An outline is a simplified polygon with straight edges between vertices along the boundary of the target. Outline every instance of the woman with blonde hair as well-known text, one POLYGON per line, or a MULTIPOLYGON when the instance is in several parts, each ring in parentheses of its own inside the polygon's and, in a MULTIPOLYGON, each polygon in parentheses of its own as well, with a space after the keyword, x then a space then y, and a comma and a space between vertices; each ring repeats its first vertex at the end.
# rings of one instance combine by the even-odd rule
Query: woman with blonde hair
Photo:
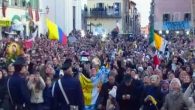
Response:
POLYGON ((39 72, 35 72, 35 74, 31 75, 29 80, 28 83, 28 87, 31 92, 31 101, 30 99, 31 103, 31 110, 42 110, 42 105, 44 102, 43 95, 43 91, 45 87, 46 86, 44 81, 42 77, 40 76, 39 72))

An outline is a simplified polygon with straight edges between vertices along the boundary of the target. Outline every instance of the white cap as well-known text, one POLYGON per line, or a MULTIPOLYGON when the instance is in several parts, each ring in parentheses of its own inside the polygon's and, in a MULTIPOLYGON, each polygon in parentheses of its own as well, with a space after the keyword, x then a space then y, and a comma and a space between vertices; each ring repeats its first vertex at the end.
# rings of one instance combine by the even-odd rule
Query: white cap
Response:
POLYGON ((113 98, 117 98, 116 97, 117 86, 113 86, 112 90, 109 92, 109 96, 110 94, 113 98))
POLYGON ((64 76, 64 74, 63 70, 60 70, 59 74, 60 76, 64 76))

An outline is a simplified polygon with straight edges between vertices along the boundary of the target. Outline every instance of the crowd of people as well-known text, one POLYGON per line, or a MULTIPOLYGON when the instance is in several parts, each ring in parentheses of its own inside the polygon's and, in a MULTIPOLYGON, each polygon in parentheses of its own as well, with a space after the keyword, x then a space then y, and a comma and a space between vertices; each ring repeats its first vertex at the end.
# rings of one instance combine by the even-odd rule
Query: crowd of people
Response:
POLYGON ((90 79, 94 74, 94 67, 97 72, 99 68, 103 66, 109 70, 108 82, 102 84, 95 106, 92 110, 195 110, 195 52, 194 48, 195 44, 194 39, 186 36, 167 37, 168 43, 164 52, 158 52, 158 59, 160 63, 157 66, 154 62, 155 48, 150 46, 148 38, 144 38, 143 36, 138 36, 131 38, 123 37, 119 36, 115 38, 109 37, 103 42, 101 38, 94 36, 81 37, 79 33, 70 35, 77 39, 73 42, 69 42, 66 46, 62 45, 56 41, 52 41, 43 35, 40 37, 35 38, 32 48, 24 48, 22 55, 17 57, 12 63, 7 63, 6 54, 6 47, 8 43, 15 42, 21 44, 25 40, 20 39, 16 41, 11 38, 3 38, 0 42, 0 110, 85 110, 85 105, 83 91, 79 79, 81 73, 90 79), (92 60, 96 59, 95 62, 92 60))

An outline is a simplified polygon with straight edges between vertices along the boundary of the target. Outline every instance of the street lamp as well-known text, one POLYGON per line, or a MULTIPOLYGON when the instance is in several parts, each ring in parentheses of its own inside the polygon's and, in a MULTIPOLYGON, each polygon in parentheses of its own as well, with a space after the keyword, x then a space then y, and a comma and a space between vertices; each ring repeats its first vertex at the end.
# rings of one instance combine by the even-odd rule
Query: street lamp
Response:
POLYGON ((42 9, 40 9, 40 14, 48 14, 49 12, 49 8, 48 5, 45 9, 45 11, 42 9))
POLYGON ((162 34, 162 31, 160 29, 159 34, 162 34))
POLYGON ((186 31, 186 33, 188 36, 190 32, 188 31, 186 31))
POLYGON ((46 14, 50 13, 49 12, 49 7, 47 5, 46 10, 46 14))
POLYGON ((179 34, 179 31, 176 31, 176 34, 179 34))
POLYGON ((169 30, 166 30, 166 34, 169 34, 169 30))

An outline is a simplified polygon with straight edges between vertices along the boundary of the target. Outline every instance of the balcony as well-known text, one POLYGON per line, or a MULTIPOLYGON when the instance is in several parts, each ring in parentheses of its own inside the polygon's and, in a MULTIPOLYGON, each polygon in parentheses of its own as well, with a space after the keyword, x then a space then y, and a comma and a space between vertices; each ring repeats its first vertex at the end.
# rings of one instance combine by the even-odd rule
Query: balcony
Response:
POLYGON ((90 11, 86 10, 84 12, 84 16, 87 18, 121 18, 121 14, 120 10, 113 9, 101 8, 93 8, 89 10, 90 11))

